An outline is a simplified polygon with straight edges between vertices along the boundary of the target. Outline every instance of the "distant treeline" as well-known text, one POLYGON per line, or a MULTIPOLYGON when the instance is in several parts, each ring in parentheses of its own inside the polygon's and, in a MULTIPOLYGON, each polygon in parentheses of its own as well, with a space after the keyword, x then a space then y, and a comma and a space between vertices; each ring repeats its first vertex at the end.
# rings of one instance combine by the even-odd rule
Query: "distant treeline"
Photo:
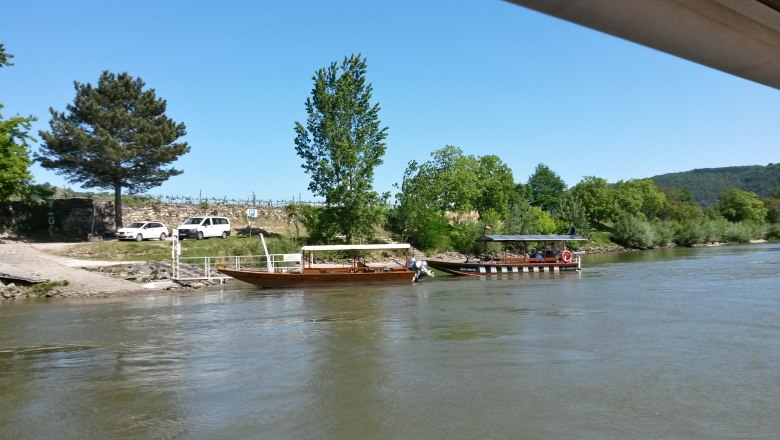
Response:
POLYGON ((765 166, 742 166, 696 169, 689 171, 659 175, 651 178, 659 188, 678 188, 687 190, 692 192, 696 201, 704 209, 714 205, 718 202, 718 196, 725 190, 729 188, 735 188, 745 191, 754 193, 760 197, 765 197, 770 195, 772 191, 780 187, 780 163, 776 164, 769 163, 765 166))

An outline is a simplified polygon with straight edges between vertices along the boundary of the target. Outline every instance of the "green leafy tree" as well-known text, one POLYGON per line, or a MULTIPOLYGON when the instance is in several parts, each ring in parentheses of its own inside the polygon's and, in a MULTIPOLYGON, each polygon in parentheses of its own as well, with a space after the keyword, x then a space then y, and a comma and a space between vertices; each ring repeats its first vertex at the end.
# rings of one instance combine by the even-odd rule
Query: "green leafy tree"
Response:
POLYGON ((515 192, 511 169, 496 156, 490 155, 477 158, 463 154, 462 150, 452 145, 432 152, 430 160, 420 164, 412 160, 406 168, 399 192, 396 196, 398 203, 394 224, 400 233, 418 247, 446 246, 447 242, 460 249, 463 242, 477 237, 470 237, 473 227, 481 231, 485 223, 495 224, 509 215, 509 202, 515 192), (464 220, 463 214, 467 217, 476 210, 481 224, 477 226, 467 224, 473 220, 464 220), (449 223, 453 226, 449 230, 449 239, 440 235, 448 233, 444 227, 449 223), (451 222, 447 216, 453 214, 461 220, 451 222))
POLYGON ((510 213, 504 224, 504 232, 508 234, 529 234, 538 232, 536 209, 527 203, 515 203, 510 208, 510 213))
POLYGON ((478 159, 477 178, 477 186, 479 190, 479 194, 473 203, 475 208, 479 214, 480 219, 485 219, 492 214, 500 219, 505 219, 509 214, 509 201, 515 186, 511 169, 495 155, 482 156, 478 159))
POLYGON ((768 223, 780 223, 780 198, 775 198, 767 197, 761 199, 765 206, 767 213, 766 219, 768 223))
POLYGON ((510 211, 514 206, 519 205, 529 205, 531 197, 531 192, 527 185, 520 183, 516 183, 513 190, 510 194, 508 202, 510 211))
POLYGON ((561 195, 566 191, 567 187, 564 181, 546 165, 541 163, 537 165, 534 173, 529 178, 527 184, 530 189, 531 195, 531 204, 549 212, 550 211, 559 207, 561 195))
POLYGON ((628 183, 622 180, 617 182, 613 188, 614 195, 617 207, 618 207, 618 215, 619 219, 623 220, 625 216, 646 219, 646 218, 641 212, 642 198, 640 193, 628 183))
POLYGON ((72 104, 67 105, 67 114, 51 109, 50 132, 39 132, 44 142, 36 158, 44 168, 51 169, 66 177, 70 183, 78 183, 87 188, 113 189, 115 202, 115 219, 117 228, 122 226, 122 190, 127 189, 130 194, 141 193, 160 185, 169 178, 181 174, 180 170, 168 166, 191 149, 186 142, 176 143, 178 139, 186 134, 186 126, 165 116, 166 101, 157 97, 153 89, 144 90, 144 82, 125 73, 117 75, 104 71, 98 81, 97 87, 87 84, 74 83, 76 96, 72 104))
POLYGON ((328 67, 319 69, 313 77, 314 85, 311 96, 306 101, 307 120, 305 128, 300 122, 295 122, 295 141, 297 154, 304 160, 302 167, 312 177, 308 188, 315 195, 324 197, 329 214, 324 217, 335 222, 336 229, 345 235, 347 243, 352 243, 353 237, 370 235, 378 220, 377 215, 380 197, 373 189, 374 169, 381 164, 386 148, 387 127, 381 128, 379 117, 380 104, 371 104, 372 86, 366 82, 367 62, 357 54, 344 59, 340 65, 334 62, 328 67))
POLYGON ((511 208, 509 217, 504 224, 504 231, 508 234, 552 234, 556 232, 557 226, 554 220, 549 213, 536 206, 516 204, 511 208))
POLYGON ((433 249, 442 247, 446 245, 446 230, 447 220, 437 198, 438 192, 427 179, 429 178, 429 170, 420 166, 416 161, 411 161, 405 170, 399 193, 395 194, 397 203, 393 223, 393 227, 401 236, 403 240, 409 241, 416 246, 423 249, 433 249))
POLYGON ((287 216, 287 222, 294 230, 294 238, 297 242, 301 240, 301 230, 306 226, 308 218, 313 207, 308 205, 297 203, 293 203, 285 206, 285 212, 287 216))
POLYGON ((479 183, 479 161, 472 156, 463 154, 462 149, 452 146, 447 146, 433 152, 431 160, 421 165, 419 175, 421 179, 420 183, 428 185, 433 199, 441 212, 469 212, 476 209, 475 201, 481 194, 479 183))
POLYGON ((667 202, 665 194, 661 191, 651 179, 631 179, 628 183, 640 196, 641 200, 640 211, 646 218, 651 219, 658 217, 659 212, 666 206, 667 202))
POLYGON ((549 212, 542 209, 538 207, 531 207, 535 211, 538 228, 538 233, 545 235, 552 234, 556 233, 557 229, 557 225, 549 212))
POLYGON ((619 181, 615 186, 615 197, 620 211, 631 216, 640 216, 650 220, 656 216, 666 204, 666 197, 655 185, 651 179, 631 179, 627 181, 619 181))
POLYGON ((470 212, 475 209, 474 201, 480 193, 477 174, 479 162, 471 156, 465 156, 459 148, 450 146, 432 152, 430 160, 420 164, 412 160, 405 170, 399 193, 396 195, 397 205, 395 225, 402 237, 418 247, 425 249, 442 249, 447 247, 450 243, 447 213, 458 212, 470 212))
POLYGON ((762 202, 764 203, 767 210, 767 222, 772 223, 780 223, 780 187, 776 187, 768 192, 767 197, 761 198, 762 202))
POLYGON ((567 192, 562 196, 556 219, 559 225, 558 231, 562 233, 567 233, 573 227, 578 235, 587 236, 590 231, 590 223, 588 219, 587 212, 585 208, 576 197, 573 196, 571 192, 567 192))
MULTIPOLYGON (((0 113, 0 201, 23 196, 32 181, 32 176, 29 171, 29 167, 32 163, 29 153, 29 147, 27 141, 31 139, 27 133, 30 128, 30 123, 34 121, 34 117, 13 117, 5 121, 0 113)), ((0 111, 3 107, 0 103, 0 111)))
POLYGON ((678 188, 668 188, 663 190, 666 197, 667 203, 659 213, 660 217, 680 222, 690 219, 698 219, 703 217, 703 212, 695 200, 693 192, 689 190, 678 188))
POLYGON ((755 193, 744 191, 735 188, 731 188, 722 192, 718 197, 717 209, 724 218, 732 222, 737 222, 750 220, 760 224, 765 222, 767 214, 767 209, 755 193))
POLYGON ((617 212, 617 205, 615 199, 615 195, 613 190, 605 179, 592 176, 586 176, 577 184, 572 188, 571 193, 574 198, 578 200, 585 209, 587 216, 591 223, 595 225, 605 221, 615 219, 617 212))
MULTIPOLYGON (((31 122, 35 121, 34 117, 24 117, 16 116, 6 120, 0 115, 0 201, 21 197, 26 193, 32 181, 32 176, 29 171, 29 167, 32 163, 30 157, 28 141, 33 140, 28 134, 31 122)), ((13 65, 10 60, 14 56, 6 52, 4 45, 0 43, 0 68, 13 65)), ((0 104, 0 111, 4 106, 0 104)))
POLYGON ((479 222, 469 221, 458 221, 454 221, 449 229, 449 242, 454 250, 463 253, 477 254, 483 252, 485 248, 484 244, 478 244, 475 240, 481 236, 485 230, 484 225, 479 222))

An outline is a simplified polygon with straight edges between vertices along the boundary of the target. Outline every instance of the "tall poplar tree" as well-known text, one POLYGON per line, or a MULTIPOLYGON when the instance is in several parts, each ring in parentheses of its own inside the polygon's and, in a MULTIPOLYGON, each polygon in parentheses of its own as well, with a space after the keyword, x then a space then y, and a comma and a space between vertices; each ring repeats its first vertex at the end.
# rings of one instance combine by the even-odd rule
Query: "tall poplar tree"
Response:
POLYGON ((51 109, 50 132, 39 132, 44 142, 36 158, 44 168, 55 170, 59 174, 64 175, 70 183, 78 183, 87 188, 113 189, 115 198, 115 218, 117 229, 123 225, 121 196, 123 188, 130 194, 141 193, 160 185, 169 178, 183 173, 169 165, 191 149, 186 142, 176 143, 178 139, 186 134, 186 126, 165 116, 166 101, 156 97, 154 89, 144 90, 145 83, 139 78, 134 78, 127 73, 115 74, 104 71, 99 79, 97 87, 87 84, 74 83, 76 96, 72 104, 67 105, 67 114, 51 109))
POLYGON ((339 64, 333 62, 329 67, 318 69, 313 77, 314 85, 311 96, 306 100, 307 126, 295 121, 295 141, 297 154, 304 160, 302 167, 312 177, 308 187, 314 195, 325 197, 326 218, 345 236, 349 244, 355 236, 368 236, 379 219, 380 198, 373 189, 374 169, 381 164, 386 148, 387 127, 380 128, 379 104, 371 104, 372 86, 366 82, 366 59, 354 54, 339 64))

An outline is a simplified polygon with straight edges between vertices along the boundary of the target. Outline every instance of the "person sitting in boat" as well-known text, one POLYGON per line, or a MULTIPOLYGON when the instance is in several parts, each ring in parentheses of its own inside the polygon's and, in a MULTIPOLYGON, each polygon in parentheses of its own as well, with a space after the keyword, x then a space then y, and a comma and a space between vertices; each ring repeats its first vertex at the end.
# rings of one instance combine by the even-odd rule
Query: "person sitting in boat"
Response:
POLYGON ((533 257, 536 258, 543 258, 543 250, 539 249, 541 250, 537 250, 533 253, 533 257))
POLYGON ((560 250, 554 243, 551 249, 551 256, 555 258, 558 258, 560 254, 560 250))

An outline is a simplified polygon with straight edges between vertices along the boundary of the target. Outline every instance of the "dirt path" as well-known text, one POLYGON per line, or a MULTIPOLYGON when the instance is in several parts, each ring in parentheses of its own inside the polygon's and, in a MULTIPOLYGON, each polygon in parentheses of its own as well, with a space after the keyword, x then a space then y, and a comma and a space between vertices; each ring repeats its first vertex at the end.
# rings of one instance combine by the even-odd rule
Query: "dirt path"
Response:
POLYGON ((89 271, 83 268, 98 266, 121 264, 123 262, 107 261, 79 260, 50 254, 46 251, 61 249, 70 244, 60 243, 32 244, 23 242, 7 241, 0 241, 0 272, 8 275, 36 280, 60 281, 67 280, 69 285, 57 288, 64 296, 102 296, 147 291, 142 285, 129 281, 117 279, 98 273, 89 271))

